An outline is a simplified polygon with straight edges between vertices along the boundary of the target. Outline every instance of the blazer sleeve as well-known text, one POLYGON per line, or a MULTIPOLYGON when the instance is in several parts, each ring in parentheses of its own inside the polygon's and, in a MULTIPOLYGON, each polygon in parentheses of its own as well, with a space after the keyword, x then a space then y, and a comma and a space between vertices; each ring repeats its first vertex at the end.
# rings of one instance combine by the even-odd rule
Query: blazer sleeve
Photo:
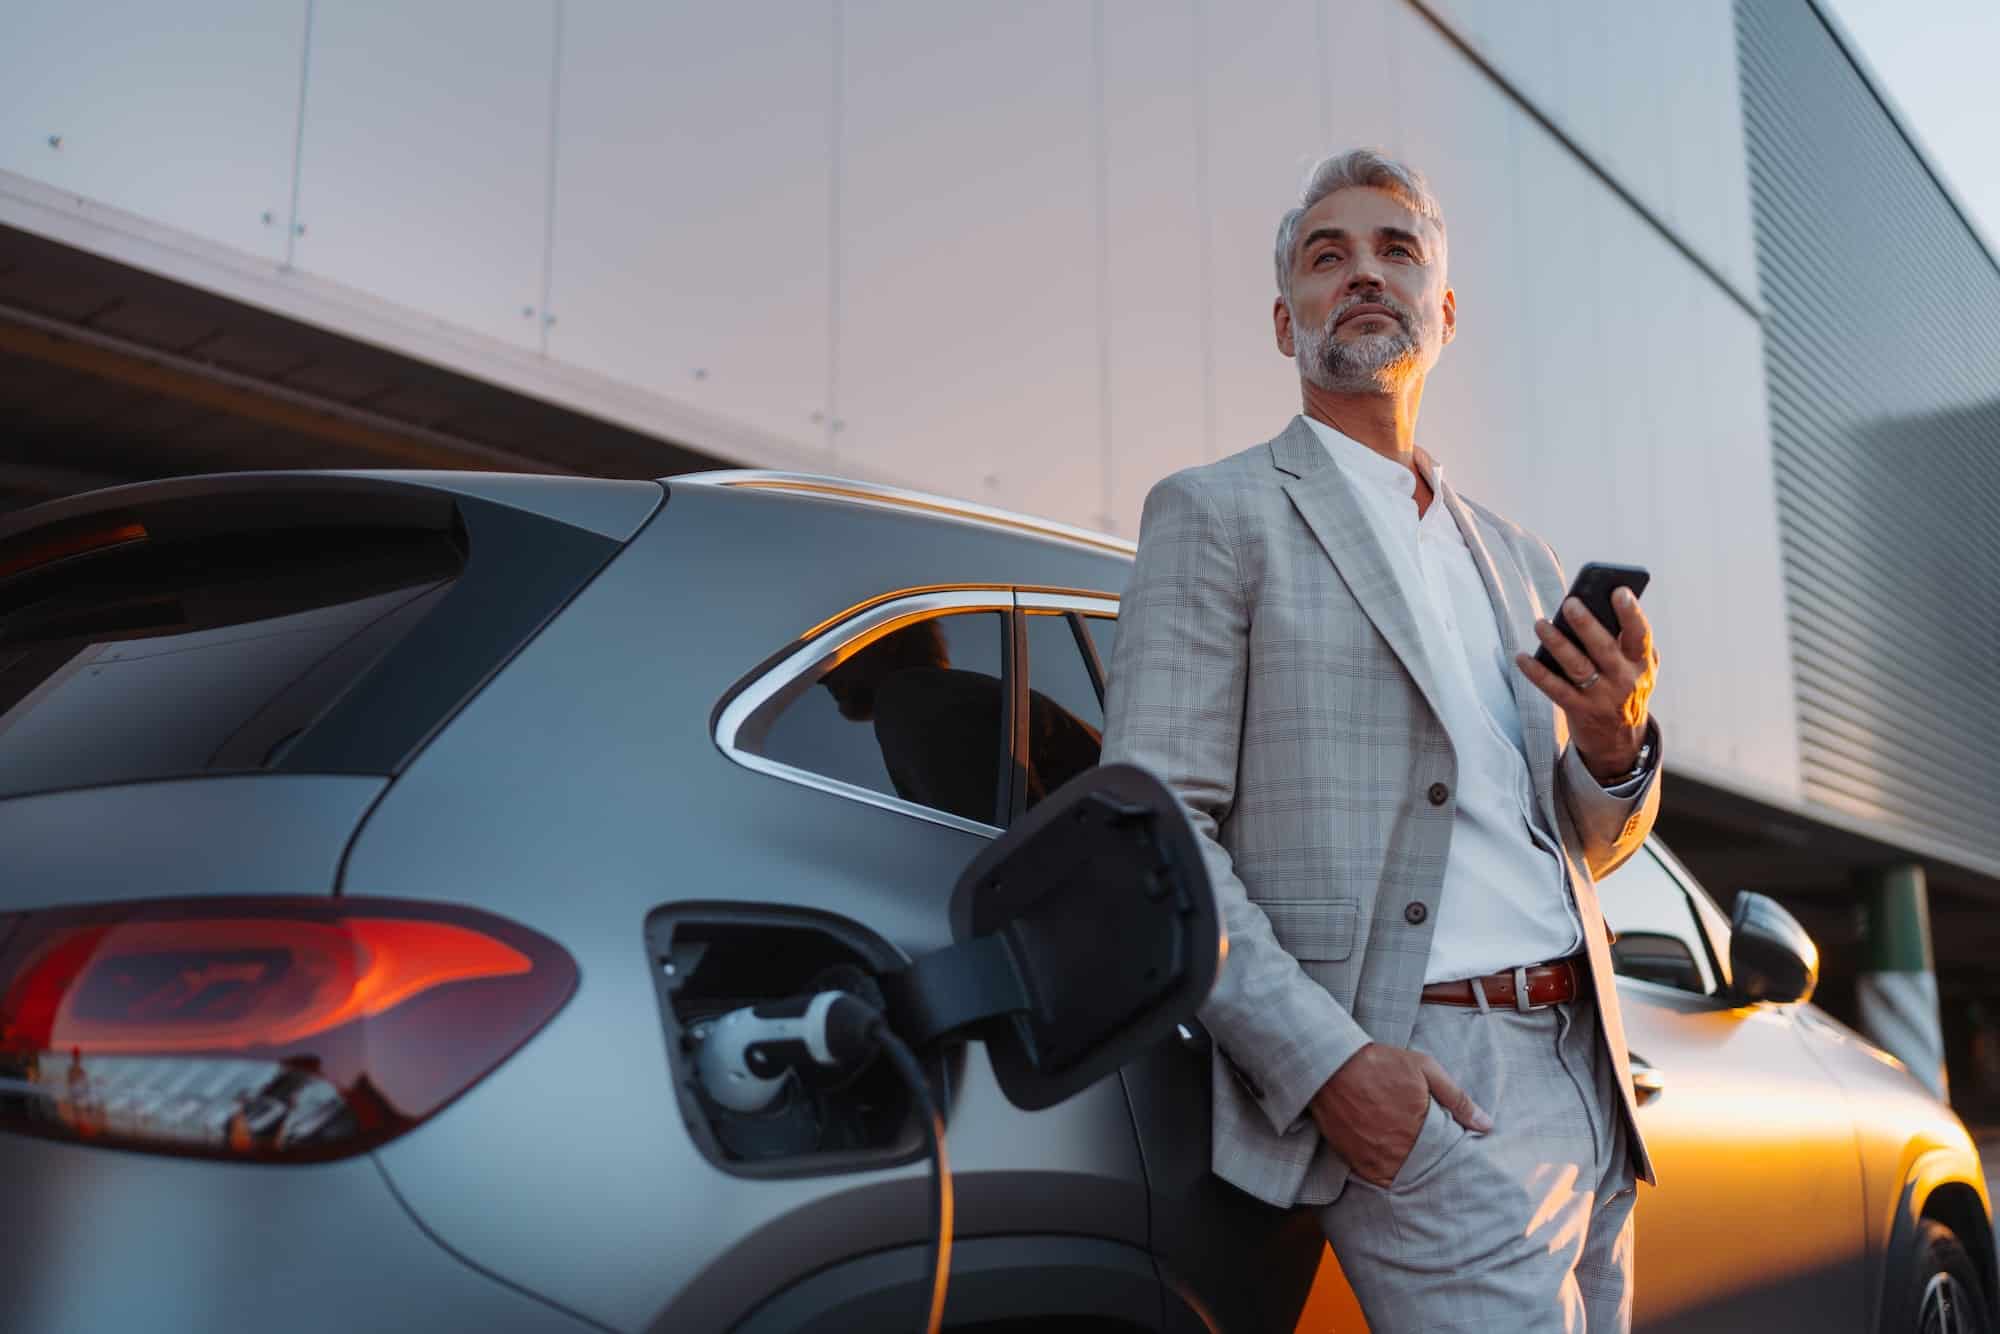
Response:
POLYGON ((1584 860, 1593 879, 1601 879, 1626 861, 1643 843, 1653 827, 1660 805, 1662 740, 1657 720, 1649 719, 1649 733, 1654 745, 1649 771, 1636 781, 1639 790, 1619 796, 1603 788, 1585 766, 1573 743, 1566 746, 1557 768, 1558 795, 1565 803, 1583 847, 1584 860))
POLYGON ((1249 671, 1251 608, 1227 523, 1197 477, 1181 472, 1158 483, 1146 498, 1133 577, 1122 602, 1107 690, 1104 760, 1147 768, 1177 794, 1190 816, 1213 886, 1229 950, 1199 1017, 1227 1056, 1244 1075, 1276 1134, 1302 1130, 1310 1097, 1370 1038, 1347 1010, 1278 943, 1266 914, 1252 901, 1217 834, 1233 808, 1249 671))

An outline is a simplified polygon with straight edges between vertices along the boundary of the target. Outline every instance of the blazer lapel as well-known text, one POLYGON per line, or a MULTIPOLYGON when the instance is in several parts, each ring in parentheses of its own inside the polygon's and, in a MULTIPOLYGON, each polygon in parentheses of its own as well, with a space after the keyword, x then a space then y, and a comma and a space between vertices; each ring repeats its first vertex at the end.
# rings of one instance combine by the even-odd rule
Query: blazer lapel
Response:
POLYGON ((1287 430, 1269 444, 1274 466, 1291 476, 1284 490, 1366 615, 1399 660, 1435 714, 1442 719, 1438 692, 1411 608, 1389 558, 1350 483, 1301 416, 1294 418, 1287 430))
MULTIPOLYGON (((1540 645, 1533 632, 1537 602, 1524 574, 1510 554, 1504 540, 1466 506, 1446 481, 1439 487, 1439 495, 1460 530, 1492 604, 1504 645, 1530 653, 1540 645)), ((1535 789, 1551 831, 1559 829, 1554 806, 1555 766, 1559 750, 1558 721, 1553 703, 1524 676, 1510 659, 1504 666, 1522 724, 1523 742, 1535 789)))

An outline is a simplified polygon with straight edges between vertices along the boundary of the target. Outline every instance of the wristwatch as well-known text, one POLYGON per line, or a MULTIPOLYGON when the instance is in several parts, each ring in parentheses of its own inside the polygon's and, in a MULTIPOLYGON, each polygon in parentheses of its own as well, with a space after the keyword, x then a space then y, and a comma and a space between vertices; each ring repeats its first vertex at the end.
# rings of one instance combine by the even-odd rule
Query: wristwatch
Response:
POLYGON ((1654 731, 1650 721, 1633 767, 1625 773, 1600 781, 1602 787, 1609 789, 1634 781, 1649 772, 1655 752, 1654 731))

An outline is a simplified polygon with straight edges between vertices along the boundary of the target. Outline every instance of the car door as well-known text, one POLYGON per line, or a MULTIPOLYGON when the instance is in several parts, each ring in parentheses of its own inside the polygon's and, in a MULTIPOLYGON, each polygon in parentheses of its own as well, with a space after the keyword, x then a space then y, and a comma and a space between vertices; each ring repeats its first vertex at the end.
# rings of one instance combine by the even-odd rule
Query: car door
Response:
MULTIPOLYGON (((1152 1248, 1169 1292, 1166 1329, 1174 1331, 1357 1328, 1320 1317, 1353 1309, 1312 1210, 1274 1210, 1221 1181, 1210 1169, 1210 1061, 1206 1036, 1191 1024, 1177 1037, 1155 1047, 1119 1072, 1135 1121, 1148 1182, 1152 1248), (1329 1265, 1326 1301, 1305 1313, 1306 1303, 1323 1260, 1329 1265)), ((1022 638, 1018 655, 1027 665, 1028 701, 1021 715, 1028 772, 1019 787, 1024 808, 1097 761, 1103 723, 1104 664, 1110 660, 1117 606, 1113 599, 1022 589, 1017 594, 1022 638)))
POLYGON ((1863 1330, 1870 1308, 1865 1288, 1864 1208, 1854 1129, 1842 1094, 1812 1059, 1791 1007, 1732 1002, 1716 950, 1727 951, 1719 914, 1710 914, 1717 933, 1706 931, 1696 902, 1701 890, 1655 845, 1648 844, 1598 887, 1612 931, 1622 1012, 1640 1104, 1638 1118, 1655 1163, 1659 1185, 1640 1188, 1637 1206, 1635 1327, 1663 1331, 1863 1330))

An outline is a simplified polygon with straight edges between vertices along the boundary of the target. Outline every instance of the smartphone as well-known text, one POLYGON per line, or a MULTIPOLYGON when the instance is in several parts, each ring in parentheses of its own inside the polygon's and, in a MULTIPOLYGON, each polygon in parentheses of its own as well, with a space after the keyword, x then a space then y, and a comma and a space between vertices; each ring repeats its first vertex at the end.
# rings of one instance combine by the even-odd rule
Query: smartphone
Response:
MULTIPOLYGON (((1588 562, 1579 569, 1566 596, 1576 598, 1615 636, 1619 631, 1619 620, 1612 605, 1612 595, 1619 587, 1630 587, 1635 597, 1642 594, 1650 579, 1649 571, 1642 567, 1588 562)), ((1561 614, 1559 606, 1548 619, 1579 648, 1583 648, 1580 637, 1561 614)), ((1544 645, 1538 648, 1534 660, 1559 675, 1567 676, 1544 645)))

